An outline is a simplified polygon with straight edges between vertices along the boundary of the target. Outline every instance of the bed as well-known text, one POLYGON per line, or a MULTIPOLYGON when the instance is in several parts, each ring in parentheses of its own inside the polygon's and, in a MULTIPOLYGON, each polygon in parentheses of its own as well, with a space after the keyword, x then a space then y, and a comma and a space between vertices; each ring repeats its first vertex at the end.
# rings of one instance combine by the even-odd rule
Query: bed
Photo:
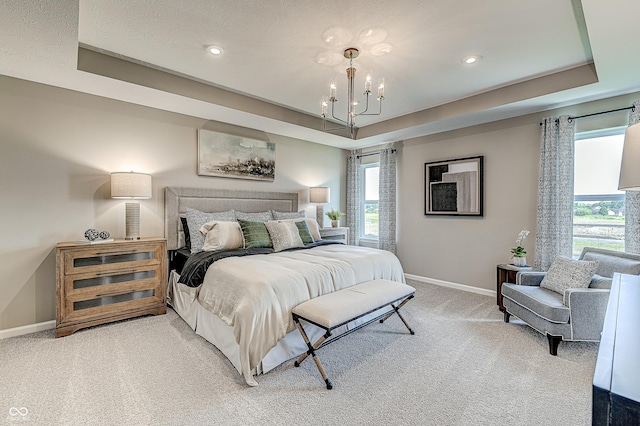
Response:
MULTIPOLYGON (((294 326, 290 311, 297 305, 312 298, 367 281, 381 279, 404 282, 403 270, 396 256, 386 251, 346 245, 332 241, 317 241, 299 247, 276 252, 272 249, 243 249, 191 254, 186 250, 182 216, 190 209, 206 212, 226 212, 231 211, 253 213, 272 211, 296 213, 298 208, 298 193, 223 190, 204 188, 187 188, 167 187, 165 191, 165 232, 171 268, 167 294, 169 303, 193 330, 218 348, 230 361, 251 387, 257 385, 254 375, 265 373, 284 362, 305 352, 307 348, 294 326)), ((312 340, 318 338, 324 331, 308 324, 304 329, 312 340)), ((381 312, 375 312, 336 332, 340 333, 365 321, 381 312)))

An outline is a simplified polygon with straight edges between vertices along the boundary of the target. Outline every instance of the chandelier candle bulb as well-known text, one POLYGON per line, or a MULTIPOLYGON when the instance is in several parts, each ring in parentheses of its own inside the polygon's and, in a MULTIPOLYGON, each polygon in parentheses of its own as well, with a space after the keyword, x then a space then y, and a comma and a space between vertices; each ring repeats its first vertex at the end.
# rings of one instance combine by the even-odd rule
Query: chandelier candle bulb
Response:
POLYGON ((365 92, 364 94, 370 93, 371 92, 372 80, 372 72, 370 71, 368 71, 366 75, 365 82, 365 92))
POLYGON ((380 77, 378 81, 378 100, 383 100, 384 98, 384 90, 385 86, 384 77, 380 77))
POLYGON ((328 98, 325 96, 323 96, 321 100, 322 116, 325 117, 326 117, 328 105, 328 98))
POLYGON ((335 79, 331 79, 329 87, 330 87, 330 99, 331 101, 335 101, 336 100, 337 84, 335 79))

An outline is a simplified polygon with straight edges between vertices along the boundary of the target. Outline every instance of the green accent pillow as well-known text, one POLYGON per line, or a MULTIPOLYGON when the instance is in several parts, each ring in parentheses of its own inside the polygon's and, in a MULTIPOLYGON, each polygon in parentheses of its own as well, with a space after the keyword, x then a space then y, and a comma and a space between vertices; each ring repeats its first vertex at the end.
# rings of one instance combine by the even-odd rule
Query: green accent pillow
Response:
POLYGON ((273 246, 271 238, 267 229, 263 222, 255 222, 239 219, 237 220, 241 227, 244 241, 244 248, 272 248, 273 246))
POLYGON ((298 230, 303 243, 306 244, 316 242, 311 234, 306 222, 307 221, 297 221, 299 222, 294 222, 298 230))

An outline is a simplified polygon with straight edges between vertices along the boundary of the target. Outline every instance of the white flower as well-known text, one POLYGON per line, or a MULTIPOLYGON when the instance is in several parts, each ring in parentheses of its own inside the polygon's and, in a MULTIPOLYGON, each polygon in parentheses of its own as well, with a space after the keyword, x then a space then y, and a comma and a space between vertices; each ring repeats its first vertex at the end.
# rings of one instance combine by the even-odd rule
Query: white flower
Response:
POLYGON ((523 242, 531 231, 524 229, 519 233, 517 240, 516 239, 516 244, 517 246, 521 246, 523 242))

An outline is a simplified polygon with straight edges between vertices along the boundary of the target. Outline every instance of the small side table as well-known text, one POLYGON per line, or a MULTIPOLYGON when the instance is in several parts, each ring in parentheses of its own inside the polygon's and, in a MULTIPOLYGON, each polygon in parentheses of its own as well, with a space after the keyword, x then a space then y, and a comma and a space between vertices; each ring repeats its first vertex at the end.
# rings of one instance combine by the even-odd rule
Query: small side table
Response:
POLYGON ((503 298, 501 292, 502 285, 504 282, 515 283, 516 281, 516 276, 518 272, 529 271, 533 270, 529 266, 521 267, 516 266, 511 264, 498 264, 497 267, 497 304, 501 312, 505 311, 503 304, 503 298))
POLYGON ((327 239, 340 241, 345 244, 349 243, 349 227, 337 227, 335 228, 323 228, 319 229, 322 239, 327 239))

